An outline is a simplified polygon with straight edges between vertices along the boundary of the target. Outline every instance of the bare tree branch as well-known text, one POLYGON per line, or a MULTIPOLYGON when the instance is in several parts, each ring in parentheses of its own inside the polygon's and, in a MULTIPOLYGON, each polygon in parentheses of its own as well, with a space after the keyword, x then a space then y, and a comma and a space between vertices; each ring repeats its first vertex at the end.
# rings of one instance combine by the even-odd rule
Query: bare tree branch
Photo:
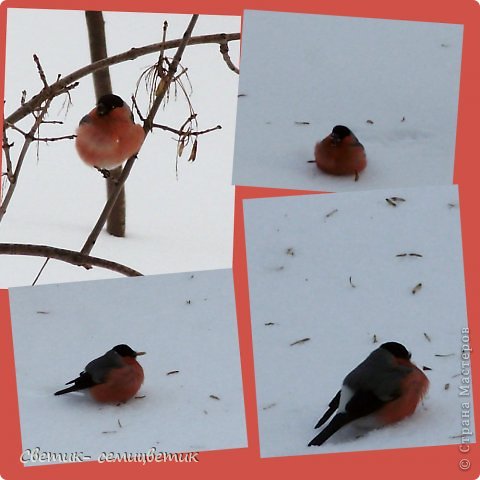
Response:
MULTIPOLYGON (((14 124, 37 109, 47 99, 56 96, 63 92, 73 83, 97 70, 108 66, 117 64, 159 51, 173 49, 179 47, 184 39, 176 39, 163 42, 157 43, 138 48, 134 47, 125 52, 93 63, 83 67, 62 78, 49 86, 44 88, 36 95, 29 100, 22 103, 21 107, 16 110, 5 119, 10 124, 14 124)), ((188 41, 189 46, 213 43, 222 43, 239 40, 241 36, 240 33, 235 33, 225 34, 219 34, 203 35, 195 37, 191 37, 188 41)))
POLYGON ((110 270, 129 277, 139 276, 143 276, 141 273, 124 265, 111 261, 96 257, 94 257, 70 250, 42 245, 0 243, 0 254, 9 255, 19 255, 45 257, 61 261, 89 269, 93 266, 110 270))

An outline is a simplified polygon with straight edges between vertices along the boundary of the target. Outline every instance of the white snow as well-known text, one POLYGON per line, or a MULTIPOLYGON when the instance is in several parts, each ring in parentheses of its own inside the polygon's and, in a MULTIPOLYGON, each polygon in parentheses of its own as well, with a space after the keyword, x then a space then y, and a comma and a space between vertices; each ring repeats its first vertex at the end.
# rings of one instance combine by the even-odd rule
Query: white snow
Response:
MULTIPOLYGON (((231 182, 238 76, 226 66, 215 44, 187 47, 182 62, 188 71, 193 87, 192 103, 198 115, 199 131, 221 124, 222 129, 200 137, 196 162, 187 163, 189 148, 180 159, 178 181, 175 172, 176 143, 171 133, 157 130, 147 138, 127 182, 127 237, 119 239, 102 232, 91 254, 125 264, 146 274, 225 268, 231 268, 234 188, 231 182)), ((33 146, 26 159, 13 200, 0 226, 0 242, 44 244, 79 251, 93 227, 106 201, 105 182, 101 175, 80 160, 70 139, 41 145, 38 161, 33 146)), ((80 11, 8 9, 5 106, 6 117, 20 106, 21 90, 27 90, 27 99, 37 93, 42 86, 32 59, 33 52, 38 55, 49 81, 54 81, 58 73, 65 75, 90 63, 84 13, 80 11), (48 25, 47 31, 37 25, 48 25)), ((181 38, 191 15, 104 12, 109 55, 161 41, 163 21, 169 21, 168 39, 181 38)), ((73 134, 81 118, 93 108, 95 101, 91 77, 85 77, 71 94, 73 103, 67 114, 62 107, 65 97, 58 98, 51 106, 49 120, 64 120, 64 125, 44 125, 39 135, 47 137, 73 134)), ((0 287, 31 285, 44 260, 40 258, 0 256, 0 287)), ((114 92, 128 102, 141 73, 156 61, 158 53, 110 67, 114 92)), ((38 283, 49 283, 119 277, 116 273, 96 268, 88 271, 65 263, 50 261, 38 283)), ((240 17, 201 15, 192 35, 240 32, 240 17)), ((157 114, 156 122, 179 128, 189 115, 187 105, 179 93, 176 102, 172 91, 170 103, 157 114)), ((9 141, 15 141, 14 159, 22 143, 23 136, 9 131, 9 141)), ((239 41, 229 44, 233 63, 238 64, 239 41)), ((140 105, 145 115, 148 106, 144 85, 140 89, 140 105)), ((19 122, 18 127, 29 129, 31 122, 19 122)), ((168 55, 173 56, 176 50, 169 50, 168 55)))
POLYGON ((152 276, 147 278, 119 279, 10 289, 15 357, 23 450, 40 447, 43 452, 82 452, 95 458, 102 452, 146 452, 153 447, 159 452, 182 452, 246 447, 245 421, 232 274, 231 269, 152 276), (121 406, 100 405, 81 392, 54 397, 53 393, 78 374, 88 362, 120 343, 127 343, 135 350, 148 352, 138 359, 145 370, 145 381, 138 395, 146 398, 133 399, 121 406), (176 369, 179 373, 166 375, 176 369))
POLYGON ((365 190, 377 188, 452 184, 463 27, 459 25, 271 12, 246 11, 244 17, 240 84, 238 108, 233 181, 238 185, 330 191, 365 190), (334 177, 320 172, 312 161, 315 143, 327 136, 335 124, 344 124, 351 128, 366 148, 368 165, 357 183, 352 177, 334 177))
POLYGON ((248 268, 261 451, 263 457, 440 445, 460 443, 462 402, 472 401, 471 397, 460 396, 462 331, 467 325, 458 194, 456 185, 442 187, 410 188, 244 200, 248 268), (348 430, 341 431, 320 447, 307 447, 308 442, 316 435, 315 425, 340 387, 344 377, 372 351, 385 341, 399 341, 412 352, 412 360, 420 368, 427 366, 433 370, 425 372, 430 381, 430 391, 413 416, 395 425, 373 431, 356 440, 348 430), (393 196, 405 198, 394 207, 384 200, 393 196), (412 295, 412 290, 420 282, 423 287, 412 295), (403 253, 416 253, 424 256, 398 256, 403 253))

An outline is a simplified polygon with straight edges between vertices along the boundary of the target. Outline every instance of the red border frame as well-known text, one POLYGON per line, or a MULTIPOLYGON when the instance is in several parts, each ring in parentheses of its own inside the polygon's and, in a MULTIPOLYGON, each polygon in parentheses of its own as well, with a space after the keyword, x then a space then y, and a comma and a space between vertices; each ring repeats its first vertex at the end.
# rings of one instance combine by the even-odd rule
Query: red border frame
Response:
MULTIPOLYGON (((249 448, 199 454, 199 463, 182 464, 170 463, 148 464, 99 464, 92 462, 83 464, 25 467, 19 462, 21 445, 11 329, 9 319, 8 291, 0 290, 0 377, 2 384, 2 407, 0 411, 0 422, 3 441, 0 464, 0 475, 7 479, 82 479, 87 475, 95 479, 107 474, 120 480, 137 476, 147 479, 171 474, 180 479, 201 475, 211 478, 241 478, 254 472, 256 476, 294 477, 300 475, 333 475, 337 478, 353 478, 363 473, 373 479, 437 478, 460 479, 477 478, 480 474, 480 457, 477 445, 472 445, 470 451, 462 454, 457 446, 431 447, 351 453, 314 455, 268 459, 260 459, 256 411, 254 373, 245 249, 242 200, 246 198, 313 193, 270 189, 237 187, 235 209, 234 255, 233 263, 247 421, 249 448), (458 465, 461 458, 468 458, 473 466, 467 471, 462 471, 458 465)), ((454 180, 460 187, 461 214, 467 301, 471 341, 474 387, 480 381, 476 352, 480 347, 478 332, 480 301, 480 265, 477 186, 480 170, 478 158, 478 136, 480 92, 480 5, 474 0, 449 0, 442 2, 435 0, 388 2, 381 0, 321 0, 315 4, 309 0, 297 0, 294 7, 283 0, 233 0, 227 4, 219 5, 212 0, 207 0, 201 3, 187 0, 168 5, 146 0, 134 2, 106 0, 97 1, 12 0, 0 5, 0 25, 6 26, 6 8, 83 9, 98 9, 114 11, 129 11, 241 15, 244 9, 302 12, 332 15, 464 24, 464 36, 454 180)), ((4 74, 5 54, 5 35, 1 36, 0 62, 4 74)), ((479 397, 478 390, 474 389, 474 401, 478 405, 479 397)), ((0 90, 3 94, 4 86, 2 82, 0 90)))

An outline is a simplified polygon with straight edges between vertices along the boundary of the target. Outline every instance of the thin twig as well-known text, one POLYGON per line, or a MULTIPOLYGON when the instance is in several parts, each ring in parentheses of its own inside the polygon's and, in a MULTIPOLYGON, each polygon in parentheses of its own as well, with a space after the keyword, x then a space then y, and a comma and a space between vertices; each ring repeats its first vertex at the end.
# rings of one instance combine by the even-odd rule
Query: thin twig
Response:
POLYGON ((19 255, 45 257, 58 260, 75 265, 84 267, 88 269, 94 266, 110 270, 129 277, 142 276, 141 273, 124 265, 101 258, 89 256, 75 251, 48 246, 43 245, 21 244, 0 243, 0 254, 11 255, 19 255))
MULTIPOLYGON (((192 111, 194 110, 190 107, 191 113, 190 117, 188 117, 186 121, 181 125, 180 130, 181 132, 185 132, 185 127, 191 123, 196 121, 197 114, 192 111)), ((191 104, 189 104, 190 105, 191 107, 191 104)))
POLYGON ((9 143, 6 133, 5 129, 3 132, 3 143, 2 147, 4 151, 5 155, 6 169, 6 174, 9 181, 12 182, 13 180, 13 171, 10 153, 10 149, 14 145, 9 143))
MULTIPOLYGON (((143 128, 146 136, 152 130, 153 120, 161 104, 175 73, 184 51, 191 38, 192 31, 198 18, 198 14, 193 15, 180 43, 166 75, 162 79, 156 92, 156 97, 148 115, 144 122, 143 128)), ((111 193, 97 222, 81 250, 81 254, 89 254, 95 244, 97 239, 120 192, 129 175, 137 156, 136 153, 128 159, 115 187, 113 188, 111 193)))
POLYGON ((45 143, 58 141, 63 140, 70 140, 74 139, 78 136, 74 134, 70 135, 68 135, 57 137, 34 137, 33 140, 39 142, 45 142, 45 143))
MULTIPOLYGON (((188 79, 188 68, 183 68, 182 66, 182 71, 177 75, 173 78, 173 82, 177 82, 181 77, 185 75, 188 79)), ((186 96, 188 97, 187 93, 186 96)))
MULTIPOLYGON (((49 142, 67 139, 75 139, 77 135, 73 135, 75 134, 58 137, 37 137, 33 136, 28 132, 26 132, 21 129, 15 125, 14 124, 10 124, 6 121, 5 120, 5 125, 7 125, 14 130, 21 134, 26 138, 31 138, 32 141, 45 142, 49 142)), ((43 121, 42 123, 48 123, 44 121, 43 121)), ((50 123, 52 122, 47 122, 50 123)))
POLYGON ((19 174, 21 169, 27 152, 33 140, 35 134, 42 122, 44 117, 46 114, 53 98, 46 99, 46 101, 40 112, 36 118, 32 127, 25 137, 24 143, 19 155, 15 170, 8 190, 2 203, 0 206, 0 222, 2 221, 15 190, 18 180, 19 174))
MULTIPOLYGON (((132 48, 127 51, 87 65, 75 71, 52 84, 47 88, 43 88, 40 92, 24 103, 16 110, 5 119, 11 124, 14 124, 38 108, 47 98, 54 97, 65 91, 71 84, 95 71, 111 65, 114 65, 162 50, 174 49, 182 45, 183 39, 176 39, 163 42, 157 43, 138 48, 132 48)), ((227 42, 240 40, 240 33, 219 34, 204 35, 188 38, 188 46, 227 42)))
POLYGON ((35 286, 40 277, 47 265, 50 259, 50 257, 47 257, 45 261, 34 279, 33 283, 32 281, 32 286, 35 286))
POLYGON ((156 97, 148 116, 145 121, 144 128, 146 133, 152 130, 153 120, 160 105, 174 77, 183 54, 191 36, 194 27, 198 18, 198 14, 194 14, 184 34, 181 42, 178 47, 177 51, 170 64, 167 74, 162 79, 156 91, 156 97))
POLYGON ((224 41, 220 43, 220 53, 221 53, 224 60, 228 67, 237 74, 239 74, 240 73, 239 68, 235 66, 230 57, 229 52, 228 41, 225 39, 224 41))
POLYGON ((200 131, 192 131, 188 132, 180 130, 175 129, 171 127, 165 125, 155 124, 155 123, 151 125, 154 128, 158 128, 175 134, 179 136, 185 135, 192 136, 197 136, 212 132, 213 131, 217 130, 222 129, 222 126, 220 125, 204 130, 200 131))
MULTIPOLYGON (((152 85, 156 85, 155 84, 158 78, 162 78, 165 75, 166 71, 163 66, 164 62, 169 63, 165 55, 165 48, 161 48, 159 54, 158 60, 153 69, 152 76, 152 85)), ((163 26, 162 43, 166 42, 168 26, 168 22, 164 20, 163 26)), ((155 98, 155 90, 153 87, 150 91, 149 100, 150 98, 149 106, 152 105, 155 98)), ((147 76, 148 79, 148 73, 147 76)))
MULTIPOLYGON (((168 22, 166 21, 164 21, 163 28, 162 43, 165 44, 166 40, 167 31, 168 27, 168 22)), ((159 59, 157 63, 160 67, 163 63, 165 49, 163 46, 160 50, 159 55, 159 59)))
POLYGON ((139 108, 134 95, 131 96, 132 104, 137 114, 142 122, 146 121, 145 120, 142 113, 139 108))
POLYGON ((35 54, 33 54, 33 58, 35 63, 36 63, 37 69, 41 80, 44 86, 44 88, 48 88, 49 87, 44 71, 42 67, 39 59, 37 55, 35 54))

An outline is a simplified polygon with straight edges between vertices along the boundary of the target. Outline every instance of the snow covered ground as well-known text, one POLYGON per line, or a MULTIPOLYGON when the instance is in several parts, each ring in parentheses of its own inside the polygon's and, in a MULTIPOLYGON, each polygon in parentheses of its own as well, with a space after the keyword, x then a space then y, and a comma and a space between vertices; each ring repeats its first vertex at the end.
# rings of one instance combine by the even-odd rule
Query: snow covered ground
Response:
POLYGON ((39 447, 46 452, 83 452, 95 458, 102 452, 145 452, 154 447, 159 452, 203 451, 246 447, 244 409, 232 275, 231 269, 111 280, 10 289, 15 358, 23 449, 39 447), (146 398, 133 399, 121 406, 99 405, 82 392, 55 397, 53 393, 78 374, 90 360, 99 356, 119 343, 127 343, 134 349, 148 352, 138 359, 145 370, 145 382, 138 394, 146 398))
MULTIPOLYGON (((231 185, 235 120, 239 77, 226 66, 215 44, 187 47, 182 63, 188 70, 193 90, 191 101, 198 115, 199 131, 221 124, 222 129, 200 137, 196 162, 187 163, 188 149, 180 159, 178 181, 175 173, 176 142, 171 133, 158 130, 148 137, 127 182, 127 237, 118 239, 103 232, 91 254, 125 264, 145 274, 166 273, 231 267, 234 189, 231 185)), ((76 250, 81 248, 97 219, 106 200, 104 178, 80 160, 70 139, 41 145, 38 160, 35 147, 30 149, 10 207, 0 226, 0 242, 43 244, 76 250)), ((65 75, 90 63, 84 13, 79 11, 8 9, 5 114, 9 115, 20 106, 21 90, 26 90, 28 99, 42 88, 32 56, 35 52, 39 57, 49 81, 54 81, 58 73, 65 75), (48 30, 40 29, 37 25, 48 25, 48 30)), ((109 55, 161 41, 163 21, 168 20, 168 39, 181 38, 190 19, 190 15, 104 12, 109 55)), ((45 125, 39 134, 46 137, 73 134, 80 119, 95 105, 92 78, 86 76, 72 93, 72 105, 66 114, 63 96, 52 103, 49 120, 64 120, 64 125, 45 125)), ((44 261, 40 258, 0 256, 0 288, 31 284, 44 261)), ((128 101, 142 72, 157 61, 158 53, 114 66, 110 68, 114 92, 128 101)), ((51 260, 38 283, 50 283, 118 277, 116 273, 101 269, 87 270, 51 260)), ((240 17, 201 16, 192 35, 240 32, 240 17)), ((189 115, 186 103, 180 95, 175 102, 173 91, 166 109, 160 109, 156 121, 178 129, 189 115)), ((238 65, 239 41, 230 43, 231 59, 238 65)), ((24 138, 9 132, 9 141, 15 141, 14 159, 24 138)), ((147 98, 143 84, 140 89, 140 105, 145 115, 147 98)), ((29 121, 17 124, 23 129, 31 128, 29 121)), ((166 52, 172 57, 175 50, 166 52)))
POLYGON ((240 185, 331 191, 364 190, 379 188, 452 184, 463 27, 458 25, 285 13, 245 11, 242 35, 242 53, 233 180, 235 184, 240 185), (333 177, 321 172, 311 162, 315 143, 327 136, 336 124, 348 125, 365 146, 369 164, 356 183, 352 177, 333 177))
POLYGON ((247 254, 261 451, 263 457, 453 444, 460 443, 462 403, 473 399, 460 396, 462 329, 467 326, 458 195, 456 186, 422 188, 402 188, 362 192, 244 200, 247 254), (344 377, 372 351, 385 341, 401 341, 412 353, 412 360, 420 368, 427 366, 432 369, 425 372, 431 383, 429 392, 413 416, 393 426, 373 431, 358 439, 347 431, 341 431, 321 447, 306 447, 315 434, 314 426, 339 388, 344 377), (384 199, 399 196, 395 207, 384 199), (413 290, 420 282, 423 286, 413 294, 413 290))

